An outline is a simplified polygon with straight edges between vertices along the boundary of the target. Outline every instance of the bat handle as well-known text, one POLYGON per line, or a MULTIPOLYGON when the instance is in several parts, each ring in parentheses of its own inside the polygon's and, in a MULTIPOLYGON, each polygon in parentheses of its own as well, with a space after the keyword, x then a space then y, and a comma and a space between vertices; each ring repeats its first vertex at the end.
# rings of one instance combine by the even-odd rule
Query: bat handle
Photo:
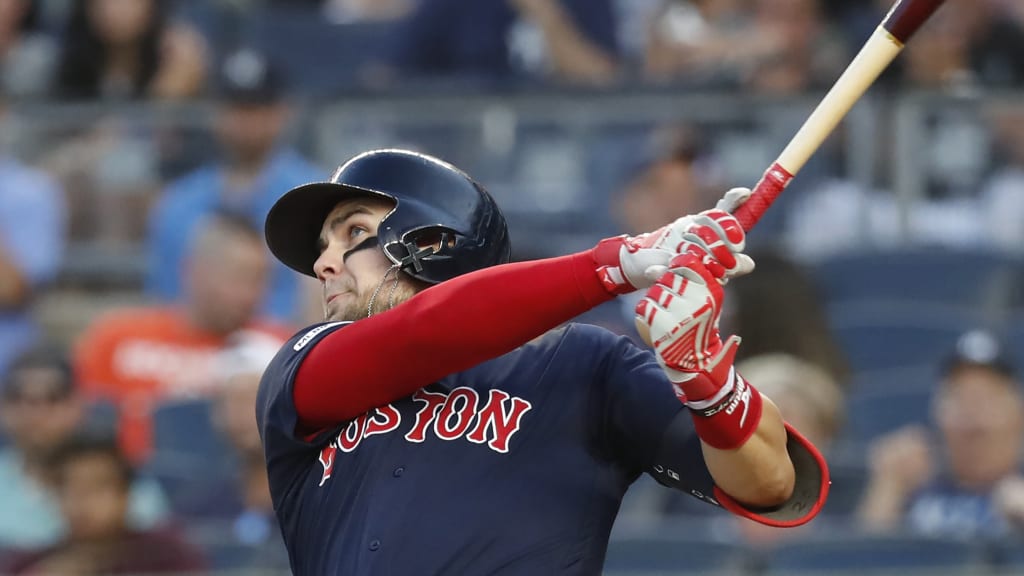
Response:
POLYGON ((795 176, 776 161, 764 174, 753 190, 751 197, 735 211, 734 215, 742 226, 745 232, 751 231, 767 210, 795 176))

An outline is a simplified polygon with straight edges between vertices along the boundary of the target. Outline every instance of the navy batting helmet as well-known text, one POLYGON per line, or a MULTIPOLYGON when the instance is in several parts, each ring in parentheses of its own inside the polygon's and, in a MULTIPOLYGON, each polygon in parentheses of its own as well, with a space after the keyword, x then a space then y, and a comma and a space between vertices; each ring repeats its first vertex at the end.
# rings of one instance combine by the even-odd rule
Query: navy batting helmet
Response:
POLYGON ((361 153, 340 167, 329 182, 311 183, 294 188, 279 199, 268 214, 265 227, 266 241, 273 254, 290 268, 307 275, 314 276, 314 264, 319 256, 318 241, 323 222, 339 201, 354 197, 371 196, 387 198, 395 203, 395 208, 381 220, 377 233, 378 241, 387 258, 411 276, 428 283, 435 284, 466 273, 509 261, 511 249, 506 222, 495 201, 483 187, 459 169, 434 157, 406 150, 386 149, 361 153))

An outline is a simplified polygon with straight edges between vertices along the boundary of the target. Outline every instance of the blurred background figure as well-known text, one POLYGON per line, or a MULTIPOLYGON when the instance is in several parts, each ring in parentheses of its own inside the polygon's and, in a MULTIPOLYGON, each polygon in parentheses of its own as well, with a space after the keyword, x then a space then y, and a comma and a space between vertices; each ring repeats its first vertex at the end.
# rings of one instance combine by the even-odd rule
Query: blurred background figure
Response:
POLYGON ((715 84, 742 86, 763 93, 795 93, 829 86, 846 65, 846 48, 824 18, 817 0, 666 0, 652 22, 645 69, 648 76, 654 79, 680 79, 715 84))
POLYGON ((395 35, 394 62, 396 72, 413 77, 443 77, 493 80, 548 79, 561 82, 601 85, 611 83, 618 75, 618 52, 615 15, 611 0, 485 0, 469 4, 456 0, 423 0, 395 35))
POLYGON ((40 3, 29 0, 3 0, 0 4, 0 91, 15 97, 43 96, 49 89, 56 60, 57 45, 53 38, 41 31, 39 19, 40 3))
POLYGON ((623 232, 633 234, 646 230, 653 230, 664 224, 666 218, 679 217, 706 209, 714 205, 720 196, 722 184, 696 127, 688 126, 668 126, 652 133, 647 144, 627 172, 625 184, 613 200, 610 213, 621 223, 623 232))
POLYGON ((738 361, 769 354, 782 353, 806 361, 824 371, 841 386, 845 386, 849 371, 843 351, 834 337, 823 302, 816 285, 806 270, 777 251, 752 249, 750 253, 756 264, 757 274, 752 274, 742 282, 729 283, 726 288, 728 293, 722 319, 723 333, 742 335, 743 341, 737 353, 738 361))
POLYGON ((55 85, 55 94, 66 99, 134 100, 139 99, 180 100, 199 96, 204 88, 208 56, 202 37, 191 27, 181 22, 173 23, 169 20, 169 0, 75 0, 64 37, 55 85))
MULTIPOLYGON (((32 317, 31 310, 34 301, 45 287, 56 279, 61 266, 65 243, 67 213, 63 192, 52 177, 21 162, 10 155, 4 143, 0 140, 0 375, 4 372, 12 357, 33 343, 38 336, 38 328, 32 317)), ((0 87, 0 135, 12 129, 7 115, 4 91, 0 87)))
POLYGON ((206 565, 200 553, 174 532, 167 530, 133 530, 127 519, 134 471, 130 462, 122 455, 114 441, 82 435, 72 438, 51 455, 49 474, 53 475, 62 515, 69 528, 66 537, 53 546, 12 559, 6 572, 19 575, 68 574, 85 575, 179 573, 200 570, 206 565))
POLYGON ((1024 437, 1024 395, 1016 368, 1002 344, 989 332, 973 331, 964 335, 943 367, 943 375, 935 394, 933 416, 936 426, 934 438, 925 428, 908 427, 881 438, 870 447, 868 463, 871 475, 859 514, 863 528, 875 531, 895 531, 903 529, 926 535, 954 535, 960 537, 997 537, 1019 532, 1024 526, 1024 479, 1021 475, 1024 437))
POLYGON ((75 369, 89 397, 106 399, 116 404, 120 412, 120 438, 129 458, 140 463, 149 455, 152 441, 151 414, 158 403, 172 399, 208 397, 214 392, 216 383, 215 360, 218 352, 239 331, 250 330, 288 337, 291 330, 259 319, 259 306, 266 290, 270 264, 261 233, 247 218, 227 213, 214 213, 202 219, 189 248, 183 276, 185 290, 180 300, 173 304, 114 311, 96 320, 78 341, 75 353, 75 369))
MULTIPOLYGON (((91 431, 100 432, 105 422, 89 422, 90 409, 77 388, 68 358, 56 349, 40 346, 24 353, 18 358, 3 377, 0 398, 0 427, 9 444, 0 451, 0 485, 5 486, 0 496, 0 549, 21 548, 42 548, 56 544, 67 533, 67 526, 53 491, 50 463, 61 445, 81 433, 91 431)), ((128 522, 139 529, 153 527, 167 520, 170 509, 160 487, 152 479, 140 476, 133 481, 129 499, 128 522)))
MULTIPOLYGON (((165 190, 151 213, 149 222, 147 294, 162 300, 173 301, 182 294, 182 265, 189 241, 204 216, 218 210, 240 214, 260 230, 270 208, 280 195, 296 185, 326 179, 328 175, 308 162, 282 140, 291 116, 283 71, 259 53, 246 49, 230 54, 219 69, 219 96, 214 126, 221 153, 219 159, 171 183, 165 190)), ((262 312, 283 322, 293 322, 301 315, 302 299, 298 275, 275 261, 270 275, 270 285, 261 304, 262 312)))
POLYGON ((324 0, 320 3, 322 12, 327 20, 334 23, 391 21, 398 19, 408 14, 416 4, 413 0, 324 0))
POLYGON ((234 569, 287 570, 289 566, 287 554, 273 510, 263 452, 253 408, 263 372, 285 341, 255 333, 237 335, 216 359, 217 383, 211 399, 213 405, 210 414, 213 428, 220 436, 228 450, 218 461, 204 467, 201 473, 202 482, 193 481, 191 487, 175 504, 175 511, 184 518, 201 522, 219 536, 219 551, 216 559, 219 564, 234 569))
POLYGON ((1024 171, 1024 105, 1019 101, 998 102, 986 110, 987 121, 992 130, 996 153, 1002 162, 987 178, 981 193, 981 201, 983 206, 984 220, 987 224, 994 248, 1018 255, 1024 253, 1024 171))
MULTIPOLYGON (((908 44, 906 57, 902 65, 904 82, 919 88, 976 88, 982 86, 1006 88, 1024 86, 1024 63, 1019 56, 1024 50, 1024 27, 1010 15, 1008 8, 991 1, 953 0, 924 25, 912 43, 908 44)), ((887 10, 891 3, 879 1, 879 12, 887 10)))

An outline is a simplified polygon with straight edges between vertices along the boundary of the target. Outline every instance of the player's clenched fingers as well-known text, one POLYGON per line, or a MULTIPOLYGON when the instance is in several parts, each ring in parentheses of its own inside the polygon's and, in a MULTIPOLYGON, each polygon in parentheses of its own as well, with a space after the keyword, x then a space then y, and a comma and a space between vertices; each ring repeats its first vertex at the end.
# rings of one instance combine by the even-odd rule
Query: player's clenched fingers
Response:
POLYGON ((698 246, 691 244, 684 253, 674 256, 668 263, 668 275, 676 274, 702 285, 716 286, 720 284, 726 273, 724 267, 719 264, 706 252, 698 246))
POLYGON ((722 241, 718 232, 708 225, 696 225, 684 236, 685 240, 700 248, 705 254, 704 261, 706 265, 719 267, 723 269, 723 273, 736 267, 737 262, 730 245, 722 241))

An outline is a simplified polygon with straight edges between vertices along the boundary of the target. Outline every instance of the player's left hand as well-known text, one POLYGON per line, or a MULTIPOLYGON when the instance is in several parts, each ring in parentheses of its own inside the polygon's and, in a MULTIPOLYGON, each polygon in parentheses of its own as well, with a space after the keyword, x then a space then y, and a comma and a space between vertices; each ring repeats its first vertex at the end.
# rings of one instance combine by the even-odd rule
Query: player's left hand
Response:
POLYGON ((623 294, 651 286, 668 268, 670 260, 676 255, 689 249, 702 250, 712 257, 706 262, 723 270, 723 280, 747 273, 753 269, 753 260, 741 253, 745 244, 745 234, 739 222, 730 214, 750 197, 751 191, 745 188, 734 188, 726 193, 713 209, 691 216, 685 216, 655 231, 633 237, 621 236, 602 240, 593 251, 602 281, 611 293, 623 294))
POLYGON ((695 410, 712 406, 731 392, 734 379, 733 361, 740 339, 734 336, 723 342, 719 332, 719 322, 724 296, 724 285, 728 278, 753 270, 753 260, 735 250, 743 247, 743 233, 735 219, 721 211, 714 210, 700 216, 718 224, 704 223, 709 228, 694 234, 701 239, 687 244, 685 252, 671 259, 667 270, 647 292, 636 308, 637 328, 653 346, 659 362, 674 385, 679 399, 695 410), (708 235, 708 230, 723 232, 717 239, 708 235))

